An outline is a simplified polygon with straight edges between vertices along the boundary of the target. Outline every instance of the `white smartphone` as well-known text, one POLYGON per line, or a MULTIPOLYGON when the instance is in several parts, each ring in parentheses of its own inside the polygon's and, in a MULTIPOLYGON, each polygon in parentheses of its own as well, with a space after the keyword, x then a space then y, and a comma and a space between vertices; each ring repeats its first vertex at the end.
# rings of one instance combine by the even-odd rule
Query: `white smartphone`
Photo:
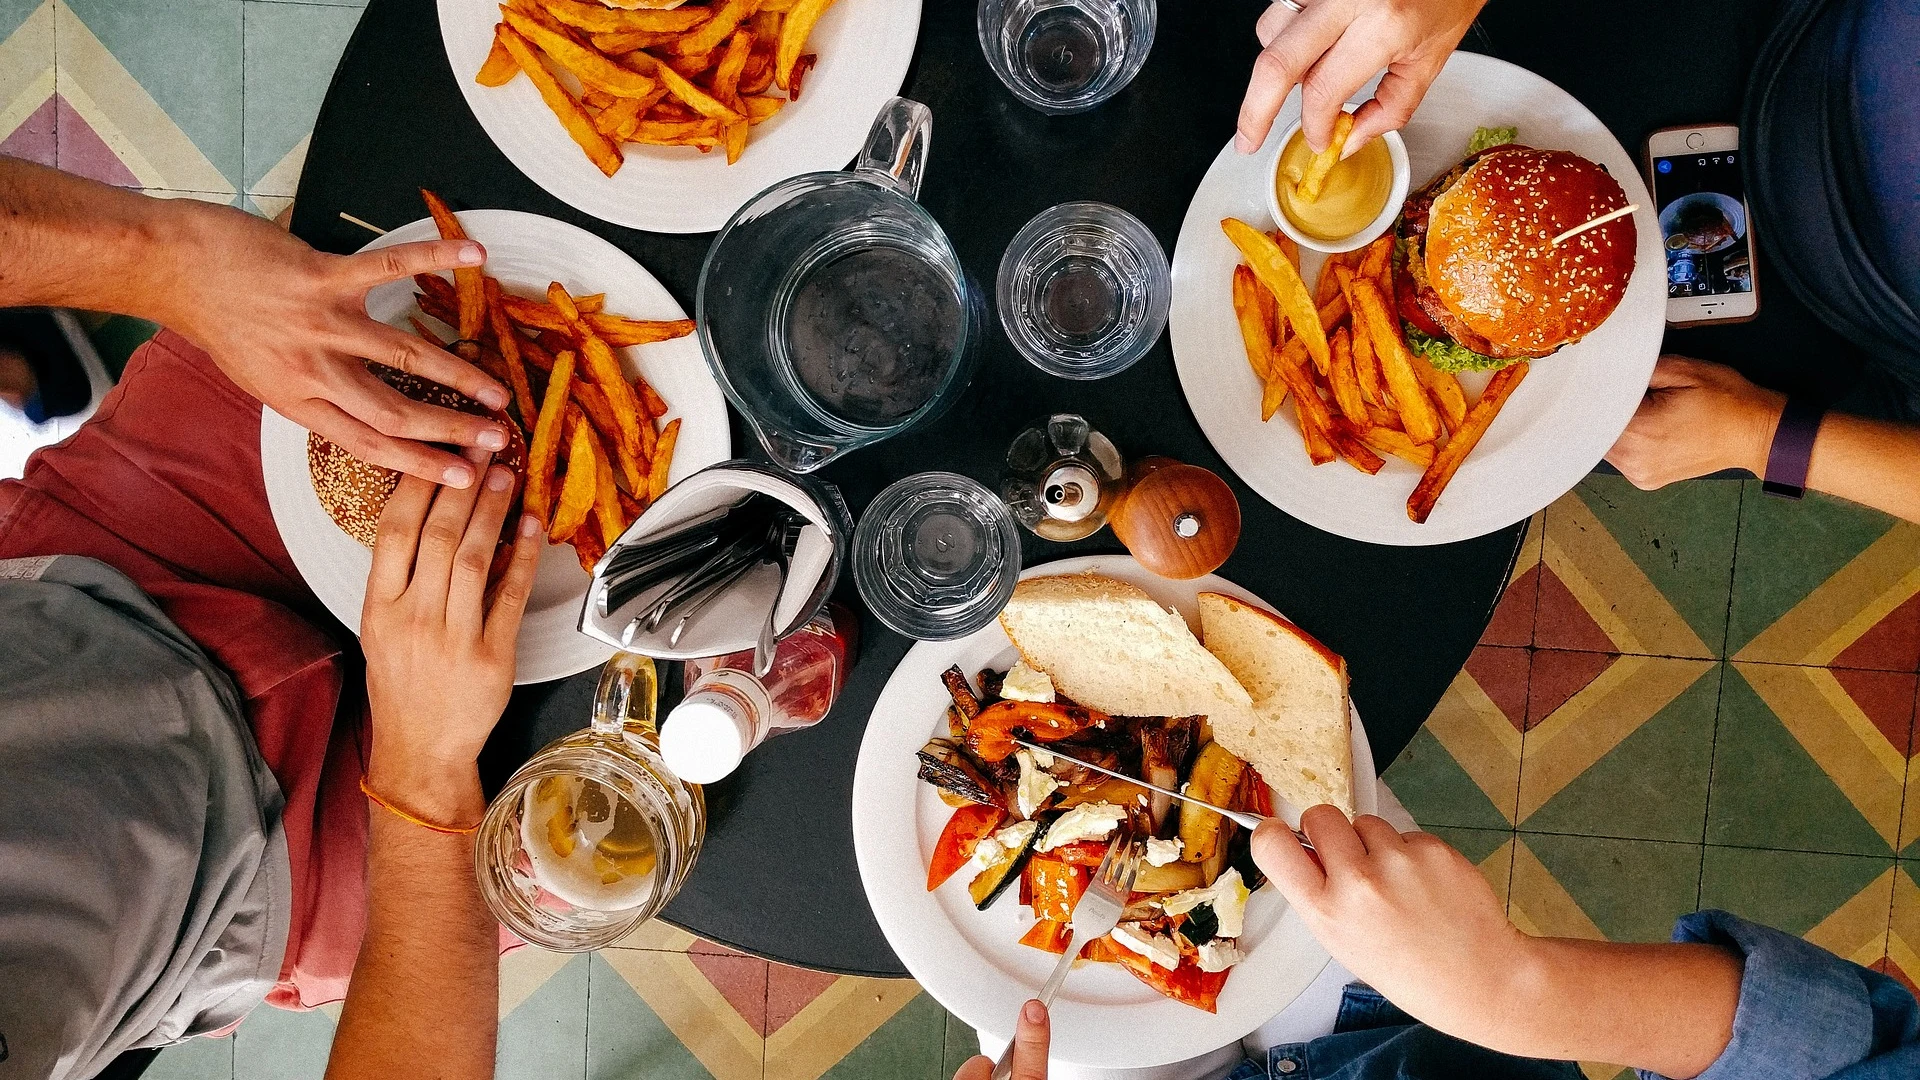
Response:
POLYGON ((1677 326, 1749 320, 1758 314, 1759 297, 1751 218, 1744 196, 1737 125, 1701 125, 1663 129, 1649 136, 1646 153, 1648 174, 1662 235, 1668 282, 1667 322, 1677 326))

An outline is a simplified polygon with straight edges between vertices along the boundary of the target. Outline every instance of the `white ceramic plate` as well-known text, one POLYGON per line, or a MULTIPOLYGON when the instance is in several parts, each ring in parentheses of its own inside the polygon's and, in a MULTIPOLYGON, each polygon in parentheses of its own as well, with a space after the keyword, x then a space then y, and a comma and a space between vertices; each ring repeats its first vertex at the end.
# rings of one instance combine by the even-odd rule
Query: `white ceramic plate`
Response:
MULTIPOLYGON (((1218 225, 1229 215, 1272 229, 1260 166, 1269 156, 1222 150, 1191 202, 1172 261, 1171 343, 1184 393, 1210 443, 1241 479, 1279 509, 1315 527, 1350 538, 1393 545, 1439 544, 1480 536, 1525 519, 1576 485, 1612 446, 1641 401, 1660 348, 1666 317, 1664 258, 1651 198, 1631 157, 1595 116, 1564 90, 1522 68, 1478 54, 1456 52, 1404 131, 1415 191, 1464 156, 1468 139, 1477 126, 1518 126, 1518 141, 1534 147, 1570 150, 1605 165, 1639 209, 1633 216, 1638 244, 1635 270, 1620 305, 1607 321, 1581 341, 1537 362, 1443 494, 1426 524, 1410 522, 1404 506, 1420 470, 1395 458, 1371 478, 1339 461, 1315 468, 1306 456, 1291 409, 1284 407, 1265 425, 1259 419, 1261 386, 1249 368, 1231 304, 1231 270, 1241 259, 1218 225)), ((1283 132, 1300 114, 1297 90, 1280 113, 1273 132, 1283 132)), ((1313 283, 1324 256, 1303 250, 1303 275, 1313 283)), ((1478 395, 1489 375, 1462 376, 1468 395, 1478 395)), ((1371 84, 1353 100, 1371 97, 1371 84)))
MULTIPOLYGON (((997 622, 956 642, 918 643, 906 654, 873 707, 857 762, 853 793, 853 833, 863 887, 888 942, 919 984, 964 1022, 1002 1041, 1010 1037, 1019 1006, 1038 992, 1057 958, 1017 942, 1032 922, 1031 911, 1006 898, 985 912, 976 910, 967 893, 964 872, 929 894, 924 873, 938 837, 953 812, 917 774, 916 750, 943 731, 947 694, 938 676, 955 663, 971 675, 986 667, 1006 668, 1018 655, 997 622)), ((1072 973, 1053 1005, 1053 1056, 1059 1061, 1101 1068, 1143 1068, 1191 1058, 1238 1040, 1286 1007, 1321 972, 1329 957, 1271 885, 1250 898, 1242 942, 1248 958, 1228 978, 1214 1015, 1165 998, 1114 965, 1086 964, 1072 973)), ((1270 610, 1259 598, 1215 575, 1183 582, 1159 578, 1125 555, 1066 559, 1027 570, 1023 577, 1094 571, 1131 582, 1198 625, 1197 594, 1213 590, 1270 610)), ((1355 792, 1360 812, 1377 813, 1377 786, 1367 737, 1356 713, 1352 718, 1355 792)), ((1297 824, 1298 808, 1287 808, 1287 816, 1297 824)))
POLYGON ((920 19, 921 0, 836 0, 816 24, 806 48, 820 59, 806 77, 802 97, 754 129, 740 161, 729 167, 721 151, 702 154, 695 148, 623 145, 624 164, 612 178, 604 176, 570 137, 525 76, 493 89, 473 81, 488 54, 500 12, 496 0, 437 0, 443 42, 457 83, 484 131, 513 164, 552 195, 593 216, 628 227, 667 233, 711 232, 720 229, 736 209, 773 184, 801 173, 841 169, 855 157, 880 107, 900 89, 911 61, 920 19))
MULTIPOLYGON (((651 274, 610 243, 578 228, 546 217, 507 210, 476 210, 457 214, 468 234, 488 249, 487 269, 509 293, 541 297, 550 281, 559 281, 576 295, 605 292, 607 311, 648 319, 682 319, 686 312, 651 274)), ((285 545, 305 580, 330 611, 357 634, 372 553, 332 523, 313 491, 307 460, 307 429, 263 407, 261 438, 263 469, 271 510, 285 545)), ((669 477, 673 482, 731 456, 727 407, 692 335, 674 340, 618 350, 628 374, 643 374, 669 404, 666 420, 684 419, 669 477)), ((601 663, 612 650, 575 629, 590 580, 569 545, 550 545, 544 554, 518 643, 516 683, 532 683, 562 678, 601 663)), ((367 310, 373 318, 405 329, 407 315, 418 314, 411 280, 382 284, 367 294, 367 310)), ((368 243, 368 250, 438 237, 431 220, 422 218, 368 243)))

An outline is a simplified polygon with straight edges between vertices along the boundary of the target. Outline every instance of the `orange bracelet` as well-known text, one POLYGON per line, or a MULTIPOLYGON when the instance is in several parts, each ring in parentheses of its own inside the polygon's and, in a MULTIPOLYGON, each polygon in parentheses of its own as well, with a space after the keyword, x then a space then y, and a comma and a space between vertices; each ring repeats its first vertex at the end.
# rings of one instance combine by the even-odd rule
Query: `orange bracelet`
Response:
POLYGON ((404 821, 437 833, 449 835, 470 835, 477 831, 479 823, 465 827, 451 827, 438 824, 416 816, 390 802, 375 792, 369 785, 367 778, 363 775, 360 781, 360 791, 373 803, 404 821))

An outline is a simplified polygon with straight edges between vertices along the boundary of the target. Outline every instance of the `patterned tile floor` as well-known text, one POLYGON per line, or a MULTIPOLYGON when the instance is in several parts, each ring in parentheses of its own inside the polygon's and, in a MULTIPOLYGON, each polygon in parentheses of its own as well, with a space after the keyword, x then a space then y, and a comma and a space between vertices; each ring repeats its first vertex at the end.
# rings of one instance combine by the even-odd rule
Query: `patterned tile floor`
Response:
MULTIPOLYGON (((1533 520, 1520 566, 1484 638, 1420 734, 1385 775, 1415 817, 1474 858, 1507 901, 1512 919, 1533 932, 1633 940, 1664 939, 1675 915, 1706 904, 1781 925, 1853 960, 1920 977, 1920 771, 1911 767, 1920 647, 1920 528, 1822 497, 1795 504, 1762 498, 1755 483, 1701 481, 1643 494, 1614 477, 1596 475, 1533 520)), ((260 0, 0 0, 0 150, 155 195, 206 198, 284 220, 327 81, 361 5, 260 0)), ((841 978, 769 964, 655 925, 615 950, 572 959, 524 949, 502 961, 502 1077, 814 1080, 948 1076, 971 1048, 971 1034, 910 983, 841 978)), ((169 1080, 284 1080, 321 1076, 337 1009, 298 1015, 260 1009, 228 1040, 200 1040, 163 1053, 148 1075, 169 1080)), ((110 364, 122 359, 149 329, 117 318, 93 324, 110 364)))

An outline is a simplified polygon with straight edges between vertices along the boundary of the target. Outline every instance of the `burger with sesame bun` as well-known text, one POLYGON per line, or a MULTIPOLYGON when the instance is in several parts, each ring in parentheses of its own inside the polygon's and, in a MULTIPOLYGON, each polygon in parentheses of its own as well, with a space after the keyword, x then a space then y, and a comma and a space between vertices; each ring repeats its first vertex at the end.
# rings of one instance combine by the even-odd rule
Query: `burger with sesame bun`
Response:
POLYGON ((1395 278, 1396 300, 1410 346, 1443 371, 1494 370, 1519 359, 1544 357, 1578 340, 1605 321, 1623 297, 1635 260, 1637 232, 1629 214, 1554 244, 1556 236, 1628 204, 1624 191, 1603 166, 1568 151, 1533 149, 1510 141, 1513 129, 1481 130, 1465 159, 1406 200, 1399 228, 1395 278))
MULTIPOLYGON (((361 460, 328 439, 310 431, 307 446, 310 477, 321 506, 343 531, 370 549, 374 545, 379 517, 399 482, 400 472, 361 460)), ((524 485, 527 462, 527 447, 519 427, 506 413, 488 408, 443 385, 386 366, 369 363, 370 372, 412 400, 498 420, 508 433, 508 447, 493 454, 493 462, 509 468, 515 476, 515 501, 524 485)), ((509 513, 501 542, 509 542, 517 515, 509 513)))

